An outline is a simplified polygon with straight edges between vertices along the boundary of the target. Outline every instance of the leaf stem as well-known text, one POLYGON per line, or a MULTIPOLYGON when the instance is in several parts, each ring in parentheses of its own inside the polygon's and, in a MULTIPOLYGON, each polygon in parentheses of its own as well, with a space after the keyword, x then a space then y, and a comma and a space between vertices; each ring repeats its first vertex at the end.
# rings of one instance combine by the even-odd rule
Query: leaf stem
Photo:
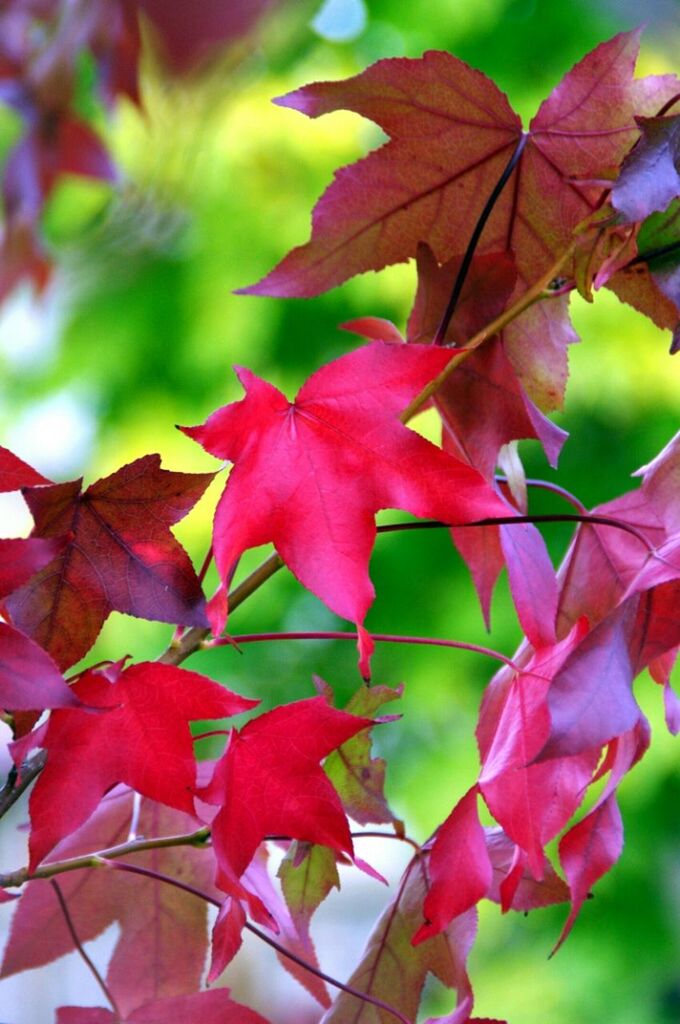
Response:
POLYGON ((456 367, 489 337, 497 333, 544 295, 547 288, 571 256, 577 243, 573 241, 569 246, 535 284, 522 294, 515 303, 478 332, 466 344, 464 350, 454 354, 443 370, 416 395, 400 417, 402 423, 406 423, 416 415, 445 382, 456 367))
MULTIPOLYGON (((586 506, 573 494, 559 485, 550 481, 533 478, 527 478, 525 482, 527 486, 548 491, 561 497, 575 508, 579 514, 584 515, 588 514, 586 506)), ((507 483, 507 478, 502 475, 496 475, 495 480, 500 483, 507 483)))
POLYGON ((78 935, 66 901, 58 882, 52 878, 50 883, 54 890, 60 906, 68 930, 75 947, 84 962, 92 974, 112 1009, 117 1021, 122 1021, 122 1014, 113 995, 96 966, 85 950, 78 935))
POLYGON ((513 153, 487 200, 474 228, 457 274, 448 303, 435 334, 433 341, 433 345, 441 345, 444 341, 471 265, 474 254, 487 221, 508 180, 520 159, 528 139, 528 134, 523 132, 520 137, 513 153))
MULTIPOLYGON (((238 645, 251 643, 277 641, 304 640, 350 640, 356 642, 358 634, 354 632, 340 631, 294 631, 296 632, 265 633, 238 635, 228 638, 221 638, 214 641, 212 646, 223 646, 233 641, 238 645)), ((371 633, 371 639, 378 642, 429 645, 466 650, 493 658, 504 663, 515 671, 518 671, 516 665, 506 656, 490 648, 484 646, 442 638, 371 633)))

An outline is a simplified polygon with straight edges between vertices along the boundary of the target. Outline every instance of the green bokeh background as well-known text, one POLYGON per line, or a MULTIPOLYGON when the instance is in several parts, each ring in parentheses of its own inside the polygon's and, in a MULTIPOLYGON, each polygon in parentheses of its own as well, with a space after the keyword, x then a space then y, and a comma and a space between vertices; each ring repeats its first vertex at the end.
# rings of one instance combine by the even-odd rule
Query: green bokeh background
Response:
MULTIPOLYGON (((283 3, 251 42, 190 81, 168 82, 150 60, 145 73, 145 116, 125 102, 102 127, 122 171, 116 192, 73 180, 61 188, 48 211, 47 229, 60 266, 53 285, 39 303, 23 291, 12 297, 0 315, 0 421, 4 443, 59 480, 82 474, 90 481, 149 451, 160 451, 167 469, 202 471, 216 464, 173 425, 201 423, 210 411, 241 394, 231 366, 242 362, 292 395, 313 368, 351 349, 356 342, 337 325, 360 315, 379 315, 403 326, 413 294, 413 267, 402 266, 363 276, 315 300, 280 300, 235 296, 232 289, 254 282, 308 234, 310 208, 336 169, 380 143, 379 131, 352 114, 338 113, 314 122, 270 104, 270 99, 311 80, 347 76, 385 55, 419 56, 426 48, 446 48, 494 78, 526 119, 572 63, 603 39, 646 19, 639 74, 673 71, 680 41, 680 9, 675 2, 638 4, 541 0, 432 0, 424 4, 368 0, 365 27, 348 42, 329 41, 309 26, 321 2, 283 3)), ((669 1024, 680 1021, 680 781, 677 746, 663 730, 660 691, 643 677, 636 692, 653 725, 652 751, 620 789, 627 844, 619 866, 600 884, 559 957, 546 959, 566 916, 564 907, 502 918, 495 907, 485 908, 471 966, 478 1016, 504 1016, 514 1024, 669 1024)), ((606 292, 591 305, 572 299, 573 322, 584 343, 571 349, 571 375, 565 411, 555 418, 571 435, 556 475, 533 443, 520 446, 528 474, 558 480, 592 506, 629 488, 629 473, 651 459, 678 428, 680 361, 668 358, 668 337, 606 292)), ((377 744, 389 763, 389 796, 416 837, 425 838, 473 781, 477 764, 473 732, 479 701, 494 664, 476 655, 425 648, 382 646, 374 658, 375 681, 406 686, 400 722, 380 730, 377 744)), ((380 537, 370 568, 379 595, 367 623, 372 630, 448 637, 491 645, 510 655, 520 634, 503 579, 494 600, 491 638, 485 632, 473 588, 446 536, 432 532, 380 537)), ((329 681, 343 702, 358 684, 353 644, 293 644, 248 646, 241 657, 229 648, 196 655, 189 665, 271 705, 311 695, 313 672, 329 681)), ((232 617, 235 632, 346 628, 284 570, 232 617)), ((112 615, 91 658, 155 657, 169 639, 169 628, 112 615)), ((197 562, 203 561, 221 479, 177 532, 197 562)), ((544 533, 556 560, 567 544, 567 528, 552 525, 544 533)), ((0 144, 5 152, 18 128, 5 112, 0 121, 0 144)), ((560 510, 555 497, 531 495, 534 512, 560 510)), ((430 1013, 449 1010, 451 997, 435 993, 430 1013)), ((258 563, 262 551, 244 557, 244 571, 258 563)), ((88 104, 88 66, 83 66, 83 104, 88 104)), ((424 416, 421 428, 432 436, 436 425, 424 416)))

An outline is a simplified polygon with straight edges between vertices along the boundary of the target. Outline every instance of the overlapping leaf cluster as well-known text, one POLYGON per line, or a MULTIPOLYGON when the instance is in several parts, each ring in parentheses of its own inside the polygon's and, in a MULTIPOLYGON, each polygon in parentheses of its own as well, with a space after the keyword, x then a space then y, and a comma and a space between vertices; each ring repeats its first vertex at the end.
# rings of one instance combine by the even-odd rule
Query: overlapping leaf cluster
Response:
MULTIPOLYGON (((2 793, 3 811, 31 778, 29 865, 1 878, 6 899, 23 884, 5 953, 3 975, 48 963, 118 922, 121 934, 103 981, 111 1009, 61 1008, 56 1024, 171 1021, 263 1021, 222 990, 199 990, 209 945, 204 904, 218 906, 207 980, 214 981, 237 953, 245 927, 266 940, 320 1005, 323 1024, 415 1022, 428 972, 458 994, 446 1024, 472 1022, 473 991, 466 967, 482 898, 516 912, 568 901, 563 942, 591 888, 622 853, 623 827, 616 800, 620 781, 648 750, 651 730, 633 694, 633 680, 645 668, 662 687, 668 728, 680 732, 680 705, 669 681, 680 643, 680 434, 639 473, 640 487, 588 512, 572 497, 579 526, 557 572, 527 510, 526 485, 515 441, 537 438, 553 466, 567 437, 545 415, 563 402, 571 330, 567 293, 577 287, 588 297, 604 283, 664 327, 678 327, 677 210, 680 192, 676 78, 634 80, 636 33, 616 37, 584 58, 545 101, 526 132, 496 85, 446 52, 379 62, 350 81, 307 86, 280 101, 314 117, 344 106, 372 119, 390 136, 385 146, 339 174, 315 210, 311 242, 288 255, 252 292, 310 296, 364 270, 411 258, 417 261, 418 289, 406 331, 369 315, 347 326, 368 341, 316 371, 292 401, 248 369, 237 370, 246 395, 184 432, 233 467, 217 509, 212 544, 221 585, 207 604, 191 562, 170 531, 202 495, 213 475, 170 473, 151 454, 90 485, 50 482, 5 449, 0 450, 0 490, 21 490, 36 523, 30 538, 0 540, 0 701, 14 727, 14 773, 2 793), (485 691, 478 722, 479 774, 451 784, 452 811, 412 860, 346 985, 320 973, 310 933, 313 912, 338 882, 338 862, 374 871, 355 856, 350 821, 381 824, 409 842, 383 796, 385 764, 371 755, 369 732, 398 691, 362 684, 345 711, 334 708, 330 688, 232 727, 218 763, 197 766, 188 723, 251 712, 256 702, 179 665, 202 641, 226 628, 234 573, 245 550, 269 542, 296 578, 357 630, 360 674, 368 681, 374 641, 365 622, 375 593, 367 569, 376 536, 375 513, 386 507, 440 522, 469 567, 488 621, 495 580, 505 566, 525 639, 485 691), (88 653, 107 615, 114 610, 179 626, 175 641, 157 662, 89 665, 63 677, 88 653), (429 402, 442 417, 442 446, 429 443, 405 422, 429 402), (267 868, 267 842, 286 845, 277 889, 267 868), (480 798, 498 825, 481 826, 480 798), (549 857, 555 839, 562 876, 549 857)), ((116 88, 135 98, 118 33, 107 51, 116 88)), ((191 59, 193 43, 173 39, 171 22, 157 24, 179 66, 191 59)), ((132 6, 121 4, 119 25, 128 25, 132 6)), ((143 3, 152 21, 161 5, 143 3)))

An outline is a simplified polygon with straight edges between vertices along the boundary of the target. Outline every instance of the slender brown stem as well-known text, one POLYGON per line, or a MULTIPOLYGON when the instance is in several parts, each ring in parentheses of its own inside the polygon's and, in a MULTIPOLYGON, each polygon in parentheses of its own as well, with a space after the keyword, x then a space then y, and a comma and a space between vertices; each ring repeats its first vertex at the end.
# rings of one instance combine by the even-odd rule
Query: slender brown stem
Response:
POLYGON ((421 390, 404 411, 400 418, 403 423, 407 423, 441 387, 458 365, 488 338, 497 333, 544 295, 547 288, 574 252, 576 243, 573 242, 535 284, 530 287, 515 303, 478 332, 466 343, 464 351, 456 352, 439 374, 421 390))
POLYGON ((124 856, 146 851, 181 846, 204 846, 210 837, 210 829, 205 826, 191 833, 148 839, 137 839, 89 854, 43 864, 38 867, 31 874, 26 867, 10 873, 0 875, 0 887, 5 888, 19 887, 29 881, 52 878, 53 876, 75 870, 105 866, 106 862, 124 856))
POLYGON ((75 947, 84 962, 92 974, 111 1007, 118 1022, 122 1020, 121 1012, 111 991, 94 963, 86 952, 79 938, 67 904, 58 882, 52 878, 50 883, 54 890, 60 906, 68 930, 75 947))

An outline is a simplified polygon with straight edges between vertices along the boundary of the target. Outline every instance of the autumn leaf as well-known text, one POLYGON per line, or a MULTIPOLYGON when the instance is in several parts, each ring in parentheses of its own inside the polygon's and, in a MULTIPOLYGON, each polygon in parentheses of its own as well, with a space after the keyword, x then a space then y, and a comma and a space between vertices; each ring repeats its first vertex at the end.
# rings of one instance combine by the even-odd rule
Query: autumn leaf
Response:
POLYGON ((212 474, 181 474, 161 469, 159 455, 147 455, 81 491, 81 481, 24 489, 24 497, 35 519, 34 537, 51 538, 71 534, 63 552, 6 602, 13 623, 43 646, 63 670, 78 661, 90 648, 110 612, 114 610, 139 617, 173 624, 207 626, 202 591, 188 556, 168 529, 187 514, 212 480, 212 474))
POLYGON ((26 582, 59 554, 67 544, 67 538, 51 538, 47 539, 35 538, 0 539, 0 598, 12 593, 26 582))
MULTIPOLYGON (((294 575, 338 615, 358 623, 361 674, 368 676, 372 643, 362 624, 375 594, 366 569, 376 534, 374 515, 381 508, 401 508, 415 515, 459 523, 506 512, 506 507, 475 470, 452 458, 400 423, 399 416, 410 400, 448 363, 450 352, 430 346, 399 346, 376 342, 336 359, 311 376, 291 404, 279 390, 245 370, 238 371, 247 396, 213 413, 204 426, 182 429, 215 456, 235 462, 216 513, 213 540, 216 563, 222 580, 227 581, 237 560, 245 549, 271 541, 294 575)), ((227 608, 213 604, 212 631, 221 630, 227 608)))
MULTIPOLYGON (((311 296, 334 286, 355 274, 413 258, 419 242, 428 242, 440 264, 450 259, 470 237, 482 207, 522 137, 522 124, 503 94, 490 79, 446 52, 430 51, 418 59, 394 58, 381 60, 352 79, 308 85, 275 101, 314 118, 337 109, 349 109, 375 122, 389 137, 388 143, 359 162, 336 173, 335 179, 314 210, 311 242, 294 250, 259 283, 241 291, 279 296, 311 296)), ((565 76, 531 121, 524 149, 513 179, 496 204, 482 236, 478 252, 514 251, 521 281, 536 280, 568 245, 573 228, 592 212, 602 192, 591 181, 619 163, 637 137, 632 80, 639 33, 623 33, 593 50, 565 76)))
POLYGON ((413 937, 412 944, 416 945, 440 933, 457 917, 474 907, 489 889, 492 879, 492 867, 487 848, 485 833, 480 823, 477 808, 477 787, 475 786, 458 802, 451 813, 437 831, 429 857, 430 886, 423 907, 424 922, 413 937))
POLYGON ((231 716, 252 708, 257 703, 232 692, 200 674, 160 663, 140 663, 123 670, 120 665, 86 672, 72 687, 77 697, 88 705, 107 710, 99 715, 77 710, 60 710, 52 713, 42 745, 47 750, 47 762, 32 792, 29 804, 32 825, 29 845, 31 869, 41 862, 55 845, 85 822, 109 788, 122 781, 143 795, 191 815, 194 809, 191 791, 195 784, 196 766, 188 721, 231 716))
POLYGON ((212 824, 213 843, 218 863, 216 885, 234 897, 247 900, 252 911, 257 913, 263 905, 239 880, 251 861, 259 845, 269 833, 320 844, 351 855, 353 850, 348 824, 339 797, 318 763, 330 752, 359 732, 370 727, 373 721, 330 708, 324 697, 315 697, 280 706, 250 721, 239 731, 233 729, 226 752, 217 764, 212 780, 200 793, 202 799, 221 807, 212 824))
MULTIPOLYGON (((200 983, 208 947, 206 903, 154 879, 121 871, 83 869, 61 875, 59 884, 80 940, 87 943, 116 921, 120 931, 106 977, 123 1012, 129 1012, 144 1001, 192 992, 200 983)), ((21 896, 12 921, 0 976, 6 978, 20 971, 39 967, 71 952, 75 946, 52 888, 43 881, 29 882, 21 896)), ((47 862, 84 855, 127 842, 132 822, 135 798, 129 789, 119 786, 107 795, 86 823, 56 846, 47 862)), ((171 847, 137 852, 129 862, 181 880, 211 894, 215 860, 209 848, 171 847)), ((144 797, 140 803, 137 824, 138 835, 150 838, 179 835, 197 830, 197 818, 144 797)))
POLYGON ((501 904, 504 911, 511 910, 526 912, 539 908, 569 900, 569 889, 546 857, 540 880, 535 879, 527 869, 525 858, 516 856, 519 849, 509 838, 500 827, 485 828, 487 848, 493 871, 491 885, 486 895, 488 899, 501 904), (513 870, 515 874, 510 891, 503 892, 503 886, 513 870))

